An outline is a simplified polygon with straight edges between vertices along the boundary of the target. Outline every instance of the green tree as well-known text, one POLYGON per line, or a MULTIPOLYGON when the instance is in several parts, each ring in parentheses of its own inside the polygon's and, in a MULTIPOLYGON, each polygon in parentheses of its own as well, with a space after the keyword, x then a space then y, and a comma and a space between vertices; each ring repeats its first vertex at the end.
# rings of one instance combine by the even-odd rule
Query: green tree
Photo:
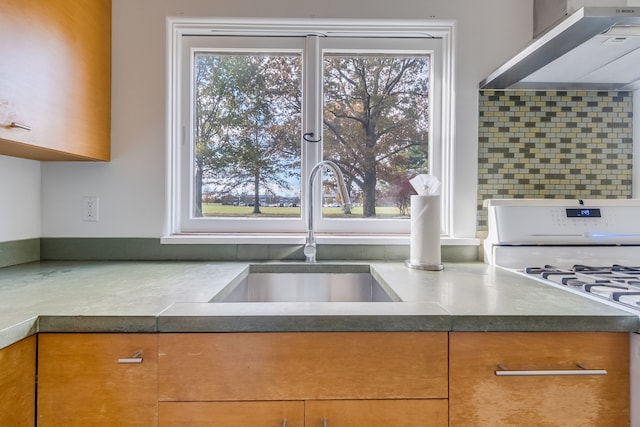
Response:
POLYGON ((255 215, 260 213, 260 191, 273 193, 279 189, 289 188, 291 178, 299 175, 300 144, 296 137, 300 135, 300 58, 296 56, 266 55, 233 55, 202 53, 196 57, 196 98, 195 102, 196 132, 194 165, 195 171, 195 216, 201 216, 202 190, 205 185, 213 186, 218 195, 222 196, 250 188, 253 194, 255 215))
POLYGON ((363 217, 375 217, 376 186, 379 181, 395 182, 399 179, 399 170, 406 170, 410 163, 417 163, 415 158, 410 159, 408 151, 413 147, 422 147, 423 150, 413 151, 411 156, 420 151, 425 154, 428 140, 429 57, 373 56, 348 56, 333 55, 325 57, 324 86, 324 145, 325 157, 330 158, 340 165, 350 186, 356 185, 360 188, 363 198, 363 217))

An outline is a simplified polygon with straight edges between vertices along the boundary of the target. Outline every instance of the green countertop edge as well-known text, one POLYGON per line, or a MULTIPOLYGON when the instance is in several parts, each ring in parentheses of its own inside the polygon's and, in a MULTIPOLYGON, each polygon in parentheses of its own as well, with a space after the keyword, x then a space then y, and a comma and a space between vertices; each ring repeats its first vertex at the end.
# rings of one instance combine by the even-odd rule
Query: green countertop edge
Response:
MULTIPOLYGON (((249 304, 214 304, 206 302, 208 297, 198 296, 199 301, 189 302, 182 301, 164 302, 145 315, 121 314, 132 309, 130 301, 116 300, 130 305, 119 313, 110 314, 108 304, 104 312, 93 315, 64 313, 65 306, 57 313, 40 313, 35 316, 26 315, 0 330, 0 349, 36 333, 148 333, 187 332, 251 332, 345 331, 471 331, 630 332, 640 330, 640 321, 638 316, 599 304, 590 312, 593 305, 580 296, 567 296, 563 290, 550 291, 542 284, 532 285, 530 280, 479 263, 469 264, 445 264, 444 272, 424 272, 408 269, 397 263, 371 263, 372 268, 383 277, 394 277, 392 286, 405 302, 397 303, 370 303, 378 305, 365 307, 358 303, 318 307, 287 304, 279 306, 266 304, 257 310, 249 304), (535 309, 527 308, 529 315, 507 312, 500 314, 482 314, 488 301, 453 301, 448 307, 428 300, 433 292, 446 290, 445 286, 458 286, 462 289, 450 292, 466 292, 461 285, 448 285, 447 281, 455 282, 469 278, 476 283, 470 284, 485 297, 500 288, 507 294, 523 283, 544 295, 548 292, 584 307, 570 313, 544 313, 545 308, 535 309)), ((147 269, 164 268, 177 276, 167 278, 164 286, 174 292, 172 286, 221 270, 225 279, 208 292, 215 294, 250 263, 138 262, 128 263, 108 262, 83 264, 75 262, 57 263, 42 262, 31 268, 42 275, 51 274, 52 279, 64 283, 64 271, 72 271, 74 266, 84 274, 100 273, 99 268, 119 272, 125 265, 135 273, 136 264, 147 269), (184 280, 182 268, 189 274, 184 280)), ((18 265, 14 271, 14 277, 19 277, 24 268, 18 265)), ((128 282, 122 288, 136 295, 136 289, 127 288, 128 282)), ((527 305, 520 301, 516 305, 527 305)), ((69 308, 77 308, 69 303, 69 308)))

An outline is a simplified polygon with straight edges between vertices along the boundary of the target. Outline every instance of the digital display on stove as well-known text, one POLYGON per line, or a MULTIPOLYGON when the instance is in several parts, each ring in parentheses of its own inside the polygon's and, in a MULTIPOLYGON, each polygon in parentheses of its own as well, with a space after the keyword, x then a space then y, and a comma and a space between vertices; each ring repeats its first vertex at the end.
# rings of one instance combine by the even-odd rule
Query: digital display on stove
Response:
POLYGON ((568 218, 601 218, 601 213, 599 208, 567 208, 566 213, 568 218))

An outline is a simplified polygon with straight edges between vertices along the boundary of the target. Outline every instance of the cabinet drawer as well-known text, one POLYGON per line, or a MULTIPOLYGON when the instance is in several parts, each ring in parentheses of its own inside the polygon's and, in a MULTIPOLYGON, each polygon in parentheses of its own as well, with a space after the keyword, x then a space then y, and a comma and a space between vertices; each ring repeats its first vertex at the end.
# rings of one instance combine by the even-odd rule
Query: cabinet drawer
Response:
POLYGON ((153 334, 40 334, 38 340, 39 367, 38 378, 38 426, 151 426, 157 425, 157 336, 153 334))
POLYGON ((310 427, 422 427, 427 426, 432 427, 448 427, 448 402, 444 399, 435 399, 431 400, 351 400, 307 401, 305 408, 305 426, 310 427))
POLYGON ((159 346, 159 393, 161 401, 286 400, 326 399, 446 398, 448 394, 448 333, 404 332, 379 333, 341 332, 322 333, 240 333, 218 334, 161 334, 159 346))
POLYGON ((529 333, 452 333, 450 337, 450 384, 451 426, 582 426, 621 426, 629 424, 629 337, 627 333, 529 333), (585 376, 578 364, 589 370, 607 370, 604 376, 602 371, 585 376), (508 376, 497 375, 507 372, 508 376))
POLYGON ((159 408, 159 427, 248 427, 304 427, 304 402, 298 401, 264 401, 260 402, 161 402, 159 408))

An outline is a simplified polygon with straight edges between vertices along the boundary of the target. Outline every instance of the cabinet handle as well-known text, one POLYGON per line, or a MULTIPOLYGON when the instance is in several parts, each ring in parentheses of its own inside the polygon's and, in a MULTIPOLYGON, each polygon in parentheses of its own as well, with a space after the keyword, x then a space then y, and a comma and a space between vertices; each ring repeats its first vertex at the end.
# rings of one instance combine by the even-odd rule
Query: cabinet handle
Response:
POLYGON ((584 365, 580 364, 575 365, 580 369, 556 370, 507 370, 502 364, 498 364, 495 373, 496 376, 564 376, 587 375, 607 375, 607 370, 601 369, 586 369, 584 365))
POLYGON ((32 129, 30 126, 16 122, 11 122, 9 127, 12 128, 17 128, 29 131, 33 130, 32 129))
POLYGON ((287 418, 283 419, 281 423, 281 427, 286 427, 287 421, 286 419, 287 418))
POLYGON ((126 358, 119 358, 118 360, 118 364, 140 364, 143 362, 142 353, 139 351, 135 353, 130 357, 126 358))
POLYGON ((326 418, 322 418, 321 423, 322 421, 322 427, 328 427, 328 419, 326 418))

